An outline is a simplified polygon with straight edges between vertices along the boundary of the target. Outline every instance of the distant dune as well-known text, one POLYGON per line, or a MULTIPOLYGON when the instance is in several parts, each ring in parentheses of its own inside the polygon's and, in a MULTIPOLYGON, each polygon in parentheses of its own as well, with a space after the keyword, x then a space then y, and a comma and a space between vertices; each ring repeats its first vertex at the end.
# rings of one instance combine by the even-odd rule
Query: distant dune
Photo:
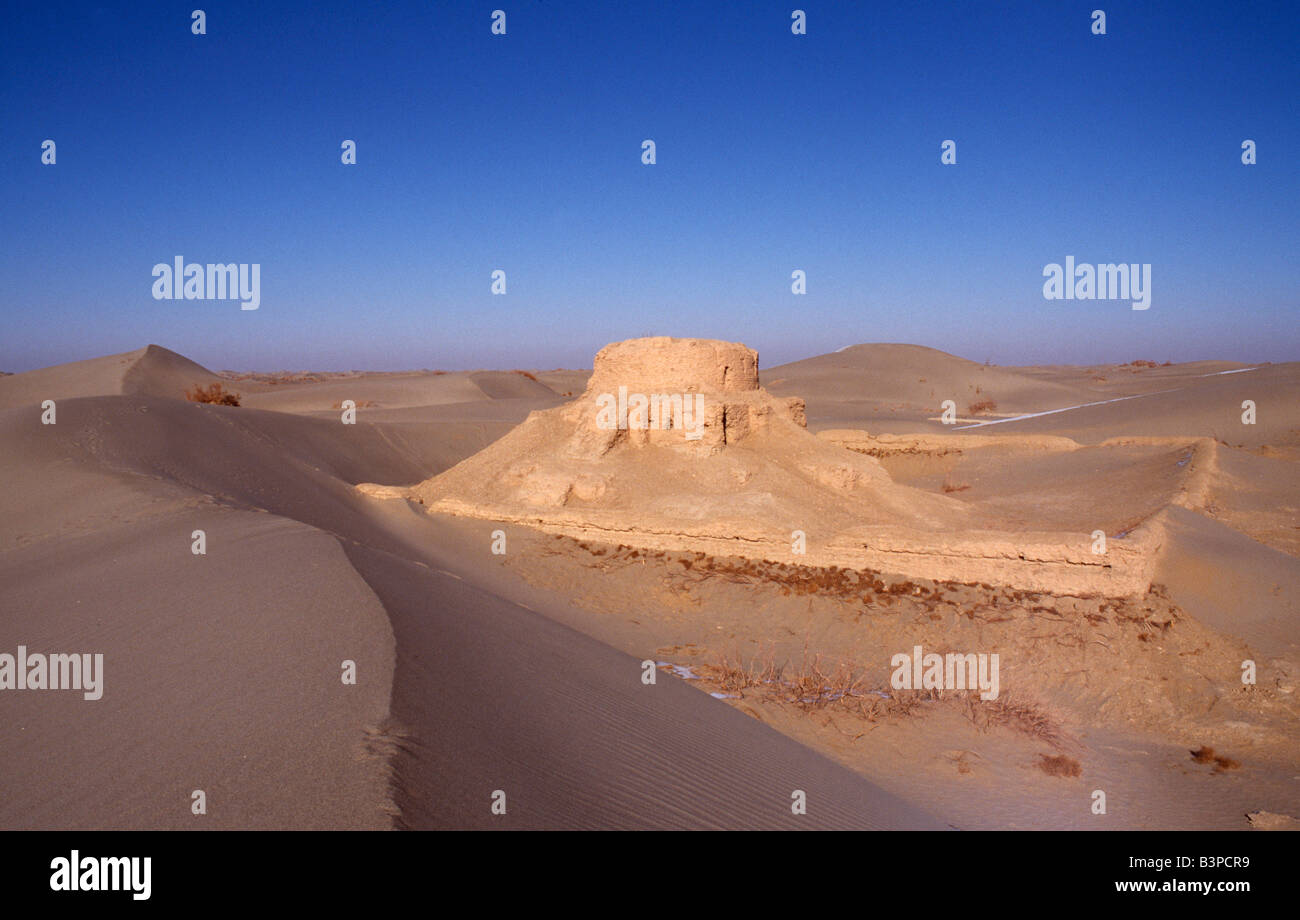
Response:
POLYGON ((803 396, 813 414, 818 404, 848 399, 931 408, 937 412, 943 399, 953 399, 963 414, 969 404, 989 397, 996 400, 998 412, 1024 412, 1055 404, 1067 405, 1088 400, 1088 391, 1080 386, 1034 378, 1009 369, 984 365, 928 347, 897 344, 865 344, 767 369, 762 374, 763 385, 774 394, 803 396))
POLYGON ((320 413, 337 409, 342 400, 351 399, 359 406, 389 410, 510 400, 530 400, 538 404, 555 405, 563 400, 558 394, 544 384, 519 373, 490 371, 486 372, 420 372, 347 375, 318 382, 290 383, 271 385, 254 381, 234 381, 226 385, 240 392, 242 404, 281 412, 320 413))
POLYGON ((156 344, 135 351, 61 365, 7 376, 0 380, 0 409, 37 404, 49 399, 55 400, 88 396, 121 395, 151 395, 182 399, 186 390, 195 385, 206 385, 219 381, 217 375, 191 360, 156 344))
POLYGON ((981 364, 927 347, 896 344, 862 344, 762 371, 763 386, 775 394, 804 397, 809 430, 863 428, 875 433, 952 432, 939 418, 944 400, 952 400, 957 416, 977 434, 1060 434, 1091 445, 1117 435, 1223 437, 1231 443, 1249 446, 1300 444, 1296 431, 1300 417, 1292 408, 1300 402, 1300 383, 1291 364, 1255 366, 1223 361, 1201 361, 1165 366, 1142 360, 1110 365, 1001 367, 981 364), (1253 398, 1270 406, 1251 427, 1240 424, 1242 401, 1253 398))

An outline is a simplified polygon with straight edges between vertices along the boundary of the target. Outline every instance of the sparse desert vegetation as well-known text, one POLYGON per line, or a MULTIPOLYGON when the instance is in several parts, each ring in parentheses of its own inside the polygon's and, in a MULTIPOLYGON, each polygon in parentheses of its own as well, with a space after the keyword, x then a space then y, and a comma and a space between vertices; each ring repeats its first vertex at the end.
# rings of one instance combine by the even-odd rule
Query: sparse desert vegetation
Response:
POLYGON ((964 491, 971 488, 970 483, 959 482, 953 479, 950 474, 945 476, 942 486, 943 493, 951 493, 964 491))
MULTIPOLYGON (((1081 762, 1084 748, 1068 726, 1097 720, 1099 705, 1108 713, 1103 722, 1117 727, 1138 719, 1149 731, 1176 734, 1187 730, 1187 718, 1168 706, 1208 705, 1209 695, 1230 694, 1227 706, 1252 708, 1256 698, 1231 686, 1240 652, 1182 614, 1158 582, 1141 598, 1065 597, 986 584, 927 581, 856 570, 602 544, 554 534, 539 544, 538 553, 562 567, 572 564, 597 569, 626 595, 672 597, 684 610, 716 610, 744 600, 746 614, 718 625, 738 645, 718 645, 711 631, 678 633, 655 654, 691 668, 700 677, 699 685, 742 709, 765 704, 811 717, 813 724, 855 740, 873 724, 905 724, 928 714, 960 715, 981 735, 1000 728, 1053 749, 1050 753, 1081 762), (908 650, 914 642, 942 654, 956 649, 993 648, 1021 668, 1013 689, 1007 682, 994 700, 963 690, 893 690, 883 652, 864 661, 859 648, 908 650), (1225 675, 1216 689, 1204 683, 1206 673, 1225 675), (1134 682, 1128 669, 1140 668, 1145 676, 1134 682)), ((1038 766, 1053 776, 1073 776, 1066 760, 1038 766)), ((606 594, 596 603, 604 616, 620 608, 606 594)), ((628 611, 644 626, 648 613, 643 602, 628 611)), ((1236 765, 1227 758, 1215 770, 1230 770, 1236 765)))
POLYGON ((223 370, 218 375, 233 382, 242 382, 246 381, 273 386, 324 382, 342 377, 357 376, 356 372, 350 373, 303 372, 291 371, 265 372, 242 372, 223 370))
POLYGON ((1066 755, 1041 755, 1037 766, 1051 777, 1078 778, 1082 773, 1082 768, 1078 761, 1066 755))
POLYGON ((1203 746, 1189 752, 1193 761, 1199 764, 1208 765, 1213 764, 1215 773, 1220 773, 1228 770, 1240 768, 1240 763, 1234 759, 1216 754, 1215 748, 1207 746, 1203 746))
MULTIPOLYGON (((873 723, 924 715, 926 703, 940 704, 961 713, 978 731, 986 733, 999 728, 1008 728, 1059 749, 1068 743, 1062 727, 1040 706, 1003 697, 985 701, 968 692, 939 690, 897 691, 884 682, 870 680, 864 667, 842 659, 831 661, 821 654, 809 654, 806 645, 797 667, 787 660, 779 662, 772 648, 746 662, 739 657, 718 656, 712 663, 690 665, 700 673, 703 684, 732 699, 753 699, 794 708, 807 714, 827 710, 873 723)), ((866 731, 841 732, 857 739, 866 731)))
POLYGON ((186 391, 185 398, 189 401, 199 403, 240 407, 240 398, 238 393, 227 391, 220 382, 215 382, 206 387, 196 385, 186 391))

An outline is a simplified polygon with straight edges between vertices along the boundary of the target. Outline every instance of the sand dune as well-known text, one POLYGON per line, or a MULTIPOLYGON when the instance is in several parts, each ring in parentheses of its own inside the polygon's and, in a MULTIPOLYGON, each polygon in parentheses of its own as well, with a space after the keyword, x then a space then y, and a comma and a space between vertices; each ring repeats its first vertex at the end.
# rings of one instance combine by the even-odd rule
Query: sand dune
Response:
POLYGON ((7 828, 382 828, 391 824, 387 765, 380 753, 366 749, 367 734, 387 716, 394 643, 385 610, 328 534, 276 516, 153 498, 156 512, 144 520, 96 527, 0 554, 0 575, 7 585, 0 611, 7 652, 21 643, 34 652, 98 653, 104 655, 104 697, 93 702, 63 691, 6 691, 1 756, 0 824, 7 828), (338 669, 345 658, 356 662, 363 679, 357 687, 342 687, 338 669), (191 556, 189 536, 194 529, 206 530, 210 548, 207 557, 191 556), (193 791, 206 793, 207 815, 191 814, 193 791))
MULTIPOLYGON (((731 457, 719 477, 662 444, 614 445, 604 493, 585 479, 568 504, 578 510, 650 511, 745 526, 797 516, 809 530, 893 516, 959 530, 1006 527, 1008 553, 1025 553, 1024 535, 1102 530, 1120 547, 1138 525, 1150 533, 1153 589, 1133 598, 1037 591, 709 556, 569 541, 524 525, 534 510, 500 507, 501 519, 449 517, 408 502, 375 501, 355 487, 368 482, 402 495, 422 480, 458 484, 438 497, 466 500, 492 481, 474 472, 503 448, 535 465, 518 481, 547 496, 544 430, 594 378, 587 371, 342 374, 289 383, 224 378, 156 345, 135 352, 1 378, 0 648, 105 653, 105 698, 91 702, 55 691, 0 694, 0 824, 11 827, 874 827, 1099 827, 1078 804, 1099 785, 1121 803, 1105 827, 1247 827, 1246 811, 1295 815, 1298 539, 1298 367, 1203 362, 1173 367, 994 368, 913 346, 864 346, 763 372, 775 395, 728 395, 731 457), (1011 721, 994 723, 956 699, 862 712, 779 701, 753 686, 714 700, 721 658, 826 655, 887 688, 889 654, 913 645, 1002 650, 1011 721), (1005 417, 1130 396, 1137 398, 957 431, 930 418, 941 388, 960 404, 988 394, 1005 417), (242 396, 240 408, 186 403, 184 389, 220 379, 242 396), (702 679, 640 682, 645 658, 698 667, 702 679), (1189 762, 1188 748, 1214 744, 1241 764, 1220 776, 1189 762), (1081 764, 1078 778, 1048 775, 1041 758, 1059 754, 1081 764), (1241 689, 1242 659, 1258 661, 1260 687, 1241 689), (760 433, 788 422, 802 433, 796 445, 760 433), (40 425, 40 400, 59 400, 58 425, 40 425), (673 503, 645 492, 653 480, 677 483, 673 503), (358 425, 340 424, 340 400, 359 403, 358 425), (208 792, 209 815, 190 814, 192 790, 208 792), (342 659, 358 662, 358 685, 340 683, 342 659), (207 531, 208 555, 190 553, 192 530, 207 531), (793 790, 808 793, 808 815, 790 814, 793 790), (1240 423, 1244 399, 1257 403, 1257 425, 1240 423), (490 795, 505 790, 507 815, 492 815, 490 795), (491 553, 494 530, 509 536, 506 555, 491 553), (812 435, 796 424, 803 396, 812 435)), ((568 454, 551 469, 571 486, 585 455, 568 454)))
POLYGON ((1025 412, 1056 404, 1067 405, 1088 400, 1091 391, 1077 381, 1066 382, 1032 377, 1010 369, 981 364, 922 346, 891 344, 862 344, 831 353, 767 369, 762 373, 763 386, 776 395, 799 395, 807 402, 810 420, 819 419, 835 402, 864 402, 879 405, 904 405, 937 413, 943 400, 953 399, 962 413, 970 403, 990 398, 996 400, 998 412, 1025 412))
MULTIPOLYGON (((239 396, 241 405, 294 414, 325 414, 340 411, 344 400, 351 400, 359 407, 385 410, 452 406, 498 401, 528 404, 521 412, 508 412, 504 415, 515 423, 531 410, 559 405, 566 397, 533 374, 520 371, 504 371, 375 373, 218 375, 180 355, 156 344, 136 351, 0 377, 0 409, 39 404, 44 400, 107 395, 147 395, 181 399, 190 388, 218 383, 239 396)), ((583 376, 580 372, 550 372, 558 387, 583 376)))
POLYGON ((1168 539, 1157 575, 1170 586, 1171 596, 1188 612, 1221 632, 1241 637, 1264 656, 1300 661, 1300 568, 1295 559, 1258 543, 1224 525, 1184 509, 1173 510, 1168 539))
POLYGON ((501 399, 506 398, 517 399, 528 398, 548 400, 554 399, 559 394, 530 374, 523 372, 477 372, 469 375, 469 379, 490 399, 501 399))
POLYGON ((235 381, 227 386, 241 393, 241 404, 281 412, 321 414, 339 410, 344 400, 352 400, 358 407, 388 410, 475 404, 491 401, 529 401, 532 408, 543 408, 558 404, 564 399, 544 384, 514 372, 479 372, 457 373, 412 372, 399 374, 349 375, 321 382, 293 383, 270 385, 255 381, 235 381))
POLYGON ((195 385, 208 385, 220 379, 206 369, 182 356, 156 345, 150 345, 136 351, 0 377, 0 409, 39 404, 48 399, 56 400, 88 396, 136 394, 182 398, 186 390, 195 385))
POLYGON ((418 727, 407 752, 397 758, 402 825, 414 828, 462 828, 943 829, 946 824, 732 709, 666 675, 653 687, 641 685, 639 660, 457 578, 353 544, 348 555, 378 593, 394 622, 400 652, 393 713, 402 724, 418 727), (507 793, 508 814, 494 817, 487 808, 493 790, 507 793), (793 790, 803 790, 814 805, 805 816, 790 811, 793 790))
POLYGON ((365 375, 320 383, 288 384, 269 387, 237 381, 228 386, 241 394, 241 403, 252 407, 287 413, 314 413, 337 412, 344 400, 350 400, 362 407, 403 408, 461 403, 485 399, 484 392, 463 375, 435 375, 419 373, 375 376, 365 375))
POLYGON ((9 445, 2 474, 23 477, 24 493, 7 495, 0 559, 9 587, 0 617, 6 637, 35 647, 59 641, 106 652, 109 689, 103 706, 50 720, 48 694, 22 697, 0 727, 7 826, 188 827, 190 787, 209 790, 211 826, 366 827, 387 824, 395 800, 407 826, 744 827, 943 827, 943 823, 696 691, 667 682, 643 694, 638 662, 471 585, 482 573, 438 574, 430 569, 460 541, 409 515, 397 526, 348 487, 362 469, 409 481, 426 463, 385 429, 148 397, 103 397, 65 401, 57 427, 36 425, 29 409, 8 410, 0 418, 9 445), (816 806, 800 825, 789 810, 791 789, 806 788, 816 806), (344 657, 356 660, 365 678, 355 689, 340 686, 339 665, 344 657), (387 623, 408 642, 398 650, 395 671, 385 665, 387 623), (513 811, 493 822, 489 796, 505 785, 513 811), (189 554, 193 528, 209 530, 209 556, 189 554), (51 757, 64 764, 56 795, 44 792, 51 757), (377 622, 378 596, 389 619, 377 622), (355 567, 340 566, 340 546, 355 567), (387 784, 386 756, 397 774, 387 784), (158 696, 170 702, 151 716, 158 696))
POLYGON ((942 401, 951 398, 964 425, 975 424, 974 433, 1053 433, 1090 443, 1121 435, 1222 437, 1233 445, 1294 444, 1300 380, 1295 364, 1254 366, 1222 361, 1201 361, 1169 366, 1103 365, 1088 367, 1002 367, 980 364, 920 345, 866 344, 764 370, 764 386, 776 395, 799 395, 806 400, 809 430, 864 427, 874 432, 954 431, 938 422, 942 401), (1242 400, 1254 398, 1257 404, 1257 425, 1241 426, 1242 400), (995 406, 972 416, 971 405, 988 400, 995 406))
POLYGON ((990 433, 1053 433, 1091 444, 1117 436, 1201 436, 1220 439, 1231 445, 1255 448, 1265 445, 1300 447, 1300 368, 1295 364, 1265 366, 1238 374, 1205 376, 1197 374, 1168 375, 1161 379, 1159 388, 1136 399, 1081 408, 1075 410, 989 426, 990 433), (1256 406, 1256 423, 1242 424, 1243 402, 1250 399, 1256 406))

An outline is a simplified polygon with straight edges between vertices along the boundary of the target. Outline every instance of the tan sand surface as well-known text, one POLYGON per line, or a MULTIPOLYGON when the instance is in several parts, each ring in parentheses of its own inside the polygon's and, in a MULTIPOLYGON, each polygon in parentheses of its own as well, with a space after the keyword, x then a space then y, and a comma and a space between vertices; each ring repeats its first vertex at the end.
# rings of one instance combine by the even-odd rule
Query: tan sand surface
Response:
POLYGON ((391 822, 391 800, 400 806, 399 827, 944 827, 944 823, 749 718, 670 680, 646 688, 638 661, 472 585, 473 569, 459 575, 432 569, 441 551, 460 537, 440 535, 432 520, 406 515, 403 533, 350 487, 363 471, 403 482, 435 471, 385 428, 148 397, 64 399, 57 426, 40 426, 35 407, 5 411, 6 473, 24 476, 25 492, 7 496, 0 559, 8 587, 0 620, 7 643, 87 645, 107 655, 106 699, 91 703, 48 693, 1 697, 4 819, 10 827, 193 827, 187 806, 191 787, 208 789, 212 826, 369 827, 391 822), (338 681, 342 658, 356 659, 364 679, 352 689, 338 681), (790 813, 791 791, 804 788, 813 804, 802 821, 790 813), (209 556, 190 556, 190 531, 207 525, 209 556), (508 793, 508 816, 490 815, 490 794, 500 787, 508 793), (395 670, 383 656, 390 630, 398 638, 395 670))
POLYGON ((762 423, 711 456, 731 458, 713 470, 664 442, 614 446, 603 493, 576 474, 601 470, 578 429, 549 421, 577 413, 590 371, 347 373, 302 380, 220 376, 160 347, 1 378, 0 651, 100 651, 106 658, 103 700, 50 691, 0 692, 0 827, 882 827, 1237 828, 1287 826, 1300 814, 1299 774, 1300 578, 1300 366, 1203 362, 1165 367, 995 368, 920 347, 867 345, 761 372, 769 394, 727 397, 762 423), (911 521, 959 535, 1002 532, 1009 552, 1073 532, 1083 550, 1098 527, 1116 552, 1140 538, 1151 587, 1123 597, 828 565, 787 555, 637 545, 617 522, 650 512, 736 532, 761 521, 811 533, 911 521), (1000 653, 1003 696, 987 703, 957 691, 906 697, 889 688, 890 656, 912 648, 1000 653), (424 481, 457 484, 422 496, 472 502, 496 488, 493 509, 474 518, 431 513, 416 501, 379 501, 355 488, 367 482, 403 498, 424 481), (560 471, 568 510, 589 523, 606 514, 605 532, 563 536, 538 527, 560 471), (1067 410, 956 431, 936 419, 941 398, 966 405, 987 395, 998 406, 969 422, 1067 410), (518 493, 482 474, 501 452, 538 464, 518 493), (185 403, 185 388, 219 380, 242 395, 240 408, 185 403), (645 659, 691 668, 685 680, 662 666, 652 687, 640 682, 645 659), (40 425, 42 399, 58 400, 58 425, 40 425), (855 693, 840 697, 808 688, 841 684, 850 672, 855 693), (359 662, 358 686, 339 682, 343 658, 359 662), (340 424, 340 400, 358 402, 358 425, 340 424), (208 792, 209 815, 190 815, 192 790, 208 792), (809 815, 790 815, 792 790, 808 792, 809 815), (190 554, 193 529, 208 531, 208 555, 190 554), (1258 425, 1240 424, 1244 399, 1257 402, 1258 425), (1190 752, 1212 746, 1224 763, 1197 763, 1190 752), (488 810, 495 789, 507 791, 507 816, 488 810), (1257 664, 1258 685, 1241 685, 1244 660, 1257 664), (1108 814, 1091 812, 1094 791, 1107 793, 1108 814), (794 397, 806 399, 807 431, 798 426, 794 397), (506 532, 506 554, 491 553, 494 531, 506 532))

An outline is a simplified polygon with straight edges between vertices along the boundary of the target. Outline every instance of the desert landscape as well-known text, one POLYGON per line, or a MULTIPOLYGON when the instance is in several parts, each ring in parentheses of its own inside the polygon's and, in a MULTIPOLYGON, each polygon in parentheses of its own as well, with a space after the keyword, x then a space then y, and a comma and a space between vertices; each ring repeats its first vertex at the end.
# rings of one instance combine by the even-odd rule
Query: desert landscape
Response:
POLYGON ((657 336, 610 343, 583 369, 273 373, 212 371, 160 345, 1 377, 0 652, 0 708, 0 827, 21 829, 192 828, 201 790, 206 828, 482 828, 1291 829, 1300 813, 1300 363, 1160 362, 1126 354, 1110 365, 1007 367, 909 344, 862 344, 768 368, 740 341, 657 336), (22 654, 103 653, 101 698, 18 688, 22 654))
MULTIPOLYGON (((847 832, 871 850, 862 902, 874 910, 992 909, 1212 897, 1219 912, 1254 893, 1284 905, 1292 887, 1284 833, 1300 829, 1300 292, 1295 281, 1300 4, 1165 0, 1098 8, 1059 3, 633 3, 225 2, 208 8, 54 0, 6 10, 0 35, 0 672, 0 884, 8 903, 59 912, 121 904, 373 912, 462 888, 480 906, 572 865, 564 891, 582 910, 661 888, 668 843, 716 898, 752 881, 753 861, 712 832, 847 832), (430 832, 455 834, 455 856, 433 853, 430 832)), ((822 890, 800 869, 774 885, 803 899, 822 890)))

